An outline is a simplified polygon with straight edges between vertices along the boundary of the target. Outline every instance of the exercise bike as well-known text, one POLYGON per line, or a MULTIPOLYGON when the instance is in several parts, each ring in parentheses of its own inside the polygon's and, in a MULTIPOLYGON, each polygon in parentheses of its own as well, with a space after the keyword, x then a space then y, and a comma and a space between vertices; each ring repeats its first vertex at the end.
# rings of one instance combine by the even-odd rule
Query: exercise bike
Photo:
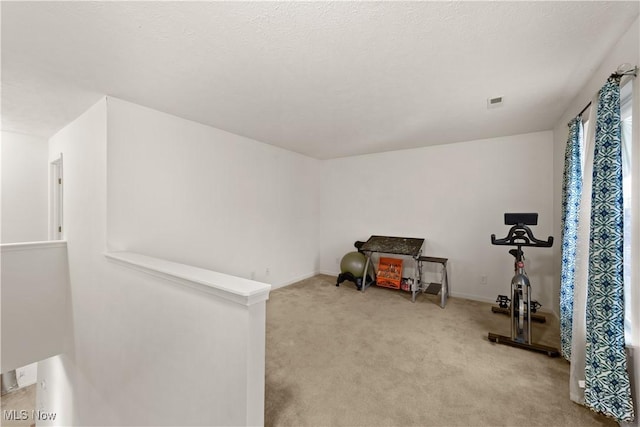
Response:
POLYGON ((501 239, 496 239, 495 233, 491 235, 491 244, 496 245, 514 246, 518 249, 512 249, 508 251, 515 259, 514 266, 515 274, 511 281, 511 299, 510 303, 511 331, 511 337, 491 333, 487 334, 490 341, 533 351, 544 353, 551 357, 558 357, 559 351, 555 348, 533 343, 531 329, 532 314, 531 285, 525 270, 524 255, 521 247, 551 247, 553 243, 553 237, 549 236, 546 241, 536 239, 528 225, 537 225, 538 213, 504 213, 505 225, 511 225, 508 235, 501 239))

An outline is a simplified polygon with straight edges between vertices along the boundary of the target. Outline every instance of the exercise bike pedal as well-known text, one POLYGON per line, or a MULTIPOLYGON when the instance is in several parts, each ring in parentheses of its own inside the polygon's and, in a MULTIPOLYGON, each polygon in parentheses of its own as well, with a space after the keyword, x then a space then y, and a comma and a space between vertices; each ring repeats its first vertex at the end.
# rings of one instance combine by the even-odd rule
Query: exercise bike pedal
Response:
POLYGON ((532 313, 536 313, 538 308, 539 308, 542 306, 538 301, 534 300, 530 301, 530 309, 532 313))
POLYGON ((504 295, 498 295, 496 301, 499 305, 499 307, 503 309, 507 309, 511 300, 508 296, 504 295))

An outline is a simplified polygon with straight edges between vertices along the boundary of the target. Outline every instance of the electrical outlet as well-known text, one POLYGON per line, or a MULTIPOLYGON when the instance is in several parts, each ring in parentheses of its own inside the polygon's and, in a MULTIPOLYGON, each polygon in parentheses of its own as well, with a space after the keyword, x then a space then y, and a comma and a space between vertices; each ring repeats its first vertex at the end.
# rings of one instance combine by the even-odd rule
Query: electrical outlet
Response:
POLYGON ((251 280, 255 280, 255 271, 252 271, 251 274, 251 280))
POLYGON ((265 271, 266 275, 268 275, 270 274, 270 269, 268 268, 266 268, 266 273, 265 271))
POLYGON ((481 285, 487 285, 487 277, 486 275, 483 275, 480 277, 480 281, 481 285))

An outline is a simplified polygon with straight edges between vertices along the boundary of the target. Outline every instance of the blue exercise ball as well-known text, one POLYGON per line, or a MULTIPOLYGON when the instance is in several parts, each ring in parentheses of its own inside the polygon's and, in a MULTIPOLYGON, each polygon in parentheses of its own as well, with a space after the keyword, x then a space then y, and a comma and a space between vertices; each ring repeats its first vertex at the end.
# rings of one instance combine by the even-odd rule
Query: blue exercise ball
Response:
POLYGON ((341 273, 351 273, 354 277, 359 278, 363 277, 366 260, 365 256, 359 252, 350 252, 343 256, 340 265, 341 273))

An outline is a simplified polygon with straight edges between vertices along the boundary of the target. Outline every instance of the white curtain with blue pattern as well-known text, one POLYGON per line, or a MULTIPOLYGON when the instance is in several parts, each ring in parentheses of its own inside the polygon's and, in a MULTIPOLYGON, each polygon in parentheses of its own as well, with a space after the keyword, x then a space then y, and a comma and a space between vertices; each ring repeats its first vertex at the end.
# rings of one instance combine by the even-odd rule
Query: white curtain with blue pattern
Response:
POLYGON ((591 197, 591 211, 589 253, 589 265, 586 314, 585 404, 595 410, 621 421, 632 421, 634 417, 629 378, 627 370, 624 334, 623 228, 622 164, 621 151, 620 106, 620 77, 611 77, 601 90, 598 103, 591 197))
MULTIPOLYGON (((570 356, 571 366, 570 392, 571 399, 619 421, 633 421, 634 413, 625 350, 624 327, 623 232, 622 161, 620 110, 620 78, 611 77, 592 102, 586 139, 584 143, 584 169, 575 240, 573 315, 571 319, 571 334, 563 333, 563 356, 570 356), (565 349, 566 339, 570 350, 565 349)), ((565 307, 561 307, 561 315, 569 316, 569 291, 566 277, 571 275, 570 269, 565 270, 565 252, 570 262, 571 249, 569 244, 565 251, 565 237, 571 237, 572 229, 567 230, 571 206, 568 194, 563 194, 563 259, 562 282, 565 307)), ((573 143, 576 131, 572 126, 568 143, 573 143)), ((563 185, 563 192, 571 191, 571 185, 563 185)), ((573 156, 571 148, 567 146, 567 156, 573 156)), ((565 322, 561 328, 569 326, 565 322)))

